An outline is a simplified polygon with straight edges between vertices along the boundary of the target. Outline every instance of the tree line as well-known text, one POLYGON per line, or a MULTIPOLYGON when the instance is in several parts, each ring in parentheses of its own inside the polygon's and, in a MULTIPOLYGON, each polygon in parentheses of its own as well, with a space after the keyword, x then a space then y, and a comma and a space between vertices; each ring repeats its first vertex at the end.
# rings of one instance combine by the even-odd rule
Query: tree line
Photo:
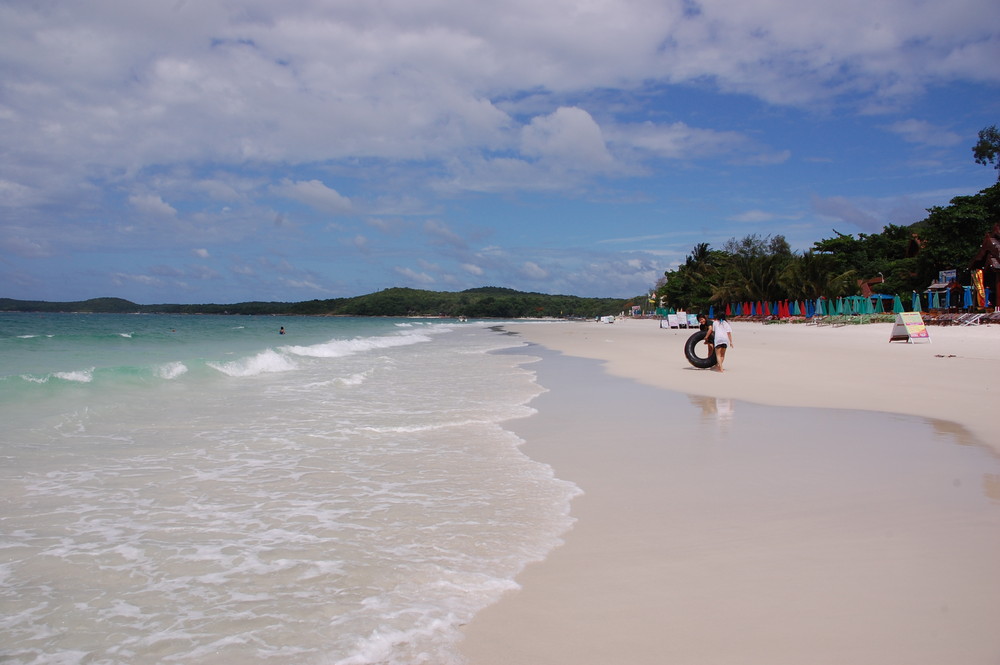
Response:
POLYGON ((571 317, 587 318, 618 313, 624 308, 625 298, 593 298, 525 292, 499 287, 482 287, 458 292, 442 292, 403 288, 392 288, 356 297, 291 302, 248 302, 228 304, 170 304, 140 305, 121 298, 101 298, 70 302, 53 302, 0 299, 0 311, 199 314, 265 315, 366 316, 430 316, 484 318, 571 317))
POLYGON ((942 270, 956 269, 958 284, 970 284, 969 264, 990 228, 1000 220, 1000 183, 971 196, 955 197, 948 206, 929 208, 927 218, 908 226, 887 225, 880 233, 851 235, 834 231, 834 236, 816 241, 811 249, 802 253, 794 253, 783 235, 767 236, 750 235, 740 239, 732 238, 720 249, 713 249, 706 243, 696 244, 682 265, 665 272, 655 289, 656 297, 669 306, 693 311, 706 310, 711 305, 725 302, 795 300, 856 295, 860 293, 859 280, 867 282, 874 293, 908 295, 913 291, 923 292, 942 270))

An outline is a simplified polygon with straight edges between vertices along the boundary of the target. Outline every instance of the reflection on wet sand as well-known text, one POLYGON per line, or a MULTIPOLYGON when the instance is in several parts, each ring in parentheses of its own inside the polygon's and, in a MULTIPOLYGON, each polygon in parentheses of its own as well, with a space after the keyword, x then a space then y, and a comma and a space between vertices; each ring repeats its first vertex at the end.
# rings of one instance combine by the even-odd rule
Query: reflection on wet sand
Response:
POLYGON ((727 398, 721 398, 693 395, 689 395, 690 402, 701 409, 702 419, 708 421, 714 420, 722 424, 728 424, 732 419, 734 415, 734 400, 727 398))

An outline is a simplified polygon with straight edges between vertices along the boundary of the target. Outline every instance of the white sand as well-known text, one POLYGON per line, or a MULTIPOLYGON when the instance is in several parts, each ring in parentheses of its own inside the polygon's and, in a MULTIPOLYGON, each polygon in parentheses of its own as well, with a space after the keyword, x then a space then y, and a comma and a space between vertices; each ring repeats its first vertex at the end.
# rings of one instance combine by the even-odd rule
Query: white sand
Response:
POLYGON ((1000 447, 1000 326, 930 327, 931 344, 888 343, 893 324, 850 325, 841 327, 734 322, 734 347, 729 353, 725 374, 695 369, 683 358, 683 344, 693 331, 682 329, 660 329, 657 320, 623 320, 613 324, 569 323, 510 326, 527 339, 572 356, 603 360, 610 374, 629 377, 645 384, 699 395, 734 398, 763 404, 858 409, 924 416, 949 421, 966 428, 985 443, 1000 447))
POLYGON ((565 323, 509 326, 526 339, 575 357, 600 360, 607 374, 592 362, 550 355, 539 367, 539 382, 552 390, 535 400, 539 415, 514 423, 529 455, 552 465, 559 476, 576 482, 585 493, 572 504, 577 523, 546 561, 528 567, 518 579, 523 588, 483 612, 467 627, 463 648, 471 665, 640 664, 760 665, 1000 663, 1000 460, 994 384, 1000 374, 1000 327, 931 329, 932 344, 888 343, 889 324, 835 328, 794 325, 734 324, 734 342, 724 374, 690 368, 683 356, 683 343, 692 331, 660 329, 656 321, 621 321, 615 324, 565 323), (829 408, 780 409, 748 403, 829 408))

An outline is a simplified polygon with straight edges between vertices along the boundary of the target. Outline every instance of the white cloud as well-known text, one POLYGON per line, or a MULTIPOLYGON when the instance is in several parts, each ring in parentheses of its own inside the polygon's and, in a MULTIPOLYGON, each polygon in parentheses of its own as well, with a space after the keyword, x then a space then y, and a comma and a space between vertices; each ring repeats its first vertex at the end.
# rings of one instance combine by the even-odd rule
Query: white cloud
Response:
POLYGON ((300 181, 293 181, 286 179, 272 189, 276 194, 296 200, 306 204, 319 211, 336 214, 342 214, 350 211, 352 207, 350 200, 318 180, 300 181))
POLYGON ((536 263, 531 261, 527 261, 522 264, 521 269, 522 274, 528 278, 536 280, 545 279, 549 277, 549 272, 544 269, 536 263))
POLYGON ((752 209, 727 217, 727 220, 744 223, 760 223, 781 220, 795 220, 800 219, 799 215, 780 214, 757 209, 752 209))
POLYGON ((201 248, 197 249, 193 249, 192 254, 199 258, 205 259, 210 258, 210 252, 206 249, 201 248))
POLYGON ((964 137, 954 132, 937 127, 928 122, 915 119, 908 119, 890 124, 888 129, 902 137, 905 141, 935 147, 947 147, 963 143, 964 137))
POLYGON ((134 195, 129 197, 129 202, 135 209, 141 213, 153 216, 162 217, 175 217, 177 213, 176 209, 168 204, 158 195, 146 194, 148 195, 134 195))
POLYGON ((395 273, 406 279, 410 283, 414 283, 424 285, 429 285, 435 283, 435 278, 426 273, 420 273, 409 268, 397 266, 393 268, 395 273))
POLYGON ((613 134, 615 141, 668 159, 702 159, 706 157, 729 153, 745 147, 749 142, 747 138, 738 132, 693 128, 682 122, 667 124, 658 124, 649 121, 637 124, 617 126, 613 134))
POLYGON ((463 249, 467 247, 466 241, 453 231, 445 224, 439 220, 431 220, 425 221, 424 230, 434 243, 449 245, 456 248, 463 249))
POLYGON ((869 233, 881 231, 885 224, 885 220, 873 212, 870 206, 863 206, 859 203, 842 196, 825 197, 813 197, 813 208, 819 214, 833 220, 840 220, 851 224, 869 233))
POLYGON ((613 160, 607 149, 600 128, 589 113, 579 108, 562 107, 549 115, 536 117, 522 130, 521 149, 526 156, 559 162, 564 169, 601 170, 611 165, 613 160))
POLYGON ((470 274, 476 276, 482 276, 485 272, 482 268, 477 265, 469 263, 464 263, 460 265, 461 269, 470 274))

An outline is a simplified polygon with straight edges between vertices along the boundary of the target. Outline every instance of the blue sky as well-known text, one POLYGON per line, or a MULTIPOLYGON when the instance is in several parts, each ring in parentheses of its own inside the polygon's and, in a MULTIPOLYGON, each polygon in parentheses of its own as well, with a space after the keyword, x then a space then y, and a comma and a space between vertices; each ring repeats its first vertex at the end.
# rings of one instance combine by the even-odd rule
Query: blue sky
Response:
POLYGON ((878 232, 885 225, 922 220, 927 208, 996 183, 996 170, 974 163, 971 151, 980 129, 1000 122, 1000 41, 995 0, 930 3, 919 0, 495 0, 489 3, 452 0, 209 0, 148 3, 120 0, 27 2, 0 3, 0 297, 54 300, 115 296, 146 304, 305 300, 358 295, 394 286, 450 291, 489 285, 549 293, 626 297, 645 292, 700 241, 719 247, 733 236, 783 234, 797 252, 837 232, 878 232))

